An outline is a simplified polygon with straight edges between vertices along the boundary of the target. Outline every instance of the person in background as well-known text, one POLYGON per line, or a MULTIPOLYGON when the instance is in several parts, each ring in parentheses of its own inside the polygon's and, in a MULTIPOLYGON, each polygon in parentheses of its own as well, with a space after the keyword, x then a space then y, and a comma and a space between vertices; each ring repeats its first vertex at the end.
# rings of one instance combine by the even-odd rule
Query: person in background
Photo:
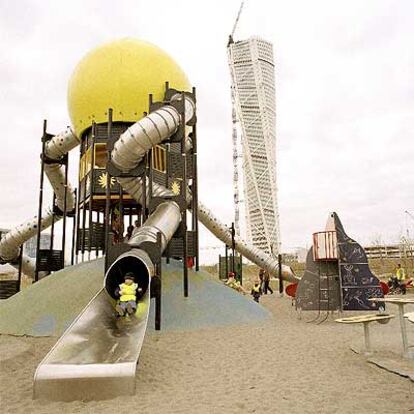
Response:
POLYGON ((405 269, 401 267, 401 264, 399 263, 396 268, 394 273, 390 278, 388 281, 388 285, 390 289, 390 294, 400 293, 405 294, 406 294, 406 278, 405 269))
POLYGON ((395 273, 395 277, 397 281, 398 286, 400 287, 401 291, 402 294, 406 294, 406 287, 405 283, 406 277, 405 269, 402 267, 401 266, 400 262, 397 266, 395 273))
POLYGON ((401 283, 403 283, 404 282, 406 277, 405 273, 405 269, 401 267, 401 266, 400 262, 397 266, 395 273, 396 279, 401 283))
POLYGON ((114 209, 113 213, 112 211, 111 230, 113 235, 112 238, 113 238, 112 242, 113 244, 117 244, 123 241, 123 226, 121 220, 120 214, 118 209, 114 209))
POLYGON ((133 229, 132 234, 133 237, 139 229, 140 227, 140 225, 139 220, 135 220, 133 229))
POLYGON ((259 274, 259 280, 261 291, 262 292, 263 292, 264 286, 264 273, 265 273, 264 269, 260 269, 259 274))
POLYGON ((134 226, 131 225, 127 227, 127 232, 125 237, 126 241, 129 241, 132 236, 134 230, 134 226))
POLYGON ((255 302, 259 303, 261 294, 262 293, 260 279, 258 281, 257 279, 251 291, 251 294, 255 302))
POLYGON ((233 272, 229 272, 228 275, 228 279, 225 283, 225 285, 243 294, 246 294, 246 292, 242 286, 241 286, 240 282, 235 279, 235 273, 233 272))
POLYGON ((269 272, 265 271, 264 270, 263 283, 263 294, 265 294, 266 295, 269 290, 271 295, 272 293, 273 295, 273 291, 271 287, 270 286, 270 276, 269 272))

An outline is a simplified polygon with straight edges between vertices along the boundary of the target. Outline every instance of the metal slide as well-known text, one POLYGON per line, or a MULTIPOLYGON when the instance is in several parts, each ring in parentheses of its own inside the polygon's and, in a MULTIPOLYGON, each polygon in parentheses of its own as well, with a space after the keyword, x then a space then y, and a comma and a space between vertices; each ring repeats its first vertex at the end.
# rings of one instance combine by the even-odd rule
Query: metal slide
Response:
POLYGON ((114 318, 114 311, 105 291, 101 290, 58 341, 51 351, 37 368, 34 379, 34 398, 46 398, 61 401, 68 401, 78 399, 96 399, 113 398, 120 395, 133 395, 135 388, 135 374, 137 361, 140 353, 147 325, 149 302, 149 291, 146 292, 144 300, 140 301, 139 306, 144 308, 134 320, 118 319, 114 318))
MULTIPOLYGON (((65 332, 39 365, 34 375, 34 397, 69 401, 77 399, 104 399, 122 395, 132 395, 135 390, 135 372, 147 325, 150 303, 150 280, 154 273, 153 264, 145 251, 138 248, 134 248, 118 257, 108 270, 105 276, 103 289, 95 296, 69 328, 65 332), (115 290, 123 280, 123 275, 129 270, 133 270, 139 284, 144 293, 137 297, 137 310, 135 314, 125 318, 117 318, 114 309, 116 301, 115 290)), ((130 241, 135 247, 156 237, 161 233, 161 249, 164 250, 179 224, 181 219, 179 206, 174 202, 165 202, 160 204, 130 241)))
MULTIPOLYGON (((150 278, 153 273, 152 263, 145 252, 135 252, 135 266, 141 266, 144 262, 147 267, 140 270, 138 284, 146 290, 138 300, 137 312, 130 317, 122 318, 115 318, 113 300, 107 288, 103 288, 90 302, 65 332, 52 349, 38 366, 34 378, 34 398, 45 398, 53 400, 68 401, 79 399, 102 399, 113 398, 120 395, 132 395, 135 391, 135 372, 146 330, 150 304, 150 278)), ((108 274, 119 273, 119 261, 109 269, 108 274)), ((127 259, 131 262, 130 254, 127 259)), ((121 255, 120 261, 124 260, 121 255)))
MULTIPOLYGON (((181 218, 179 206, 171 200, 165 200, 153 213, 129 242, 134 248, 120 256, 112 265, 105 276, 103 289, 96 295, 62 336, 37 368, 34 379, 34 394, 36 398, 67 400, 86 398, 102 399, 135 392, 135 370, 144 338, 147 323, 150 299, 149 283, 153 273, 153 265, 145 251, 138 248, 143 242, 156 241, 157 233, 161 233, 161 242, 163 251, 179 225, 181 218), (138 283, 145 289, 136 313, 130 320, 114 318, 114 289, 122 280, 122 275, 132 267, 139 278, 138 283)), ((174 134, 181 122, 181 116, 173 106, 165 105, 134 124, 124 132, 116 143, 111 155, 112 161, 120 170, 127 171, 135 167, 149 150, 174 134)), ((36 217, 8 233, 0 243, 0 257, 12 261, 18 256, 18 247, 36 233, 36 217)), ((253 262, 275 275, 279 269, 276 260, 236 237, 236 250, 253 262)), ((48 141, 46 152, 48 158, 57 160, 79 144, 79 140, 70 129, 48 141)), ((230 229, 224 225, 205 207, 199 202, 199 219, 214 235, 228 245, 231 241, 230 229)), ((64 189, 61 169, 53 165, 46 172, 57 196, 58 205, 63 207, 64 189)), ((141 202, 143 186, 139 178, 117 178, 120 184, 136 201, 141 202)), ((154 195, 167 197, 172 195, 171 191, 154 183, 153 188, 154 195)), ((186 119, 191 119, 195 108, 190 98, 185 97, 186 119)), ((283 266, 283 278, 292 281, 297 279, 289 267, 283 266)), ((69 211, 74 203, 72 188, 67 189, 67 207, 69 211)), ((42 229, 51 225, 51 212, 42 221, 42 229)), ((31 275, 34 268, 33 263, 27 263, 23 270, 31 275)), ((187 138, 187 146, 191 147, 191 140, 187 138)), ((182 95, 178 94, 174 99, 181 99, 182 95)), ((188 200, 192 198, 188 189, 188 200)))

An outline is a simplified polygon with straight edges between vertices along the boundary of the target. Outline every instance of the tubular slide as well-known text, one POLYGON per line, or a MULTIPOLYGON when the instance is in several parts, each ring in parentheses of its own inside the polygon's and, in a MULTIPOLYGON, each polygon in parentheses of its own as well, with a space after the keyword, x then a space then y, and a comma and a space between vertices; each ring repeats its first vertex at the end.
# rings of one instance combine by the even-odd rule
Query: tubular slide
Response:
MULTIPOLYGON (((130 395, 135 390, 135 371, 146 329, 150 302, 150 281, 155 269, 147 253, 139 247, 142 243, 156 241, 157 233, 161 233, 161 242, 163 251, 181 222, 180 207, 173 201, 166 199, 152 214, 129 242, 134 247, 119 257, 107 271, 102 289, 90 302, 63 335, 37 368, 34 380, 34 394, 36 398, 67 400, 86 398, 100 399, 125 394, 130 395), (133 268, 143 291, 138 299, 137 312, 129 318, 114 318, 115 289, 123 280, 123 274, 133 268)), ((129 127, 118 139, 111 154, 112 162, 121 170, 126 172, 135 167, 152 147, 164 141, 175 133, 181 122, 181 116, 173 106, 165 105, 129 127)), ((34 217, 11 231, 0 241, 0 257, 11 262, 18 257, 20 245, 36 234, 38 218, 34 217)), ((81 142, 69 128, 47 143, 46 153, 49 158, 57 161, 81 142)), ((275 275, 278 269, 277 261, 236 237, 236 250, 262 268, 275 275)), ((201 202, 198 207, 200 222, 224 243, 231 244, 231 232, 201 202)), ((57 164, 46 165, 46 173, 56 194, 59 208, 63 210, 64 200, 64 185, 63 172, 57 164)), ((139 178, 118 178, 119 183, 136 201, 141 202, 143 186, 139 178)), ((155 183, 153 187, 154 196, 167 197, 172 195, 171 191, 155 183)), ((186 95, 185 100, 186 119, 192 119, 195 104, 186 95)), ((283 266, 282 275, 285 280, 295 281, 296 277, 288 266, 283 266)), ((67 193, 67 210, 74 208, 73 189, 69 187, 67 193)), ((42 228, 48 227, 52 221, 52 214, 49 210, 42 221, 42 228)), ((25 258, 24 272, 30 275, 34 272, 34 265, 25 258)), ((187 150, 191 145, 191 139, 187 138, 187 150)), ((192 195, 188 189, 188 202, 192 195)), ((175 99, 182 99, 181 93, 175 99)))
MULTIPOLYGON (((64 211, 65 199, 64 172, 62 168, 58 163, 69 151, 79 145, 80 141, 70 127, 67 130, 55 136, 45 144, 45 154, 49 160, 57 162, 45 164, 45 172, 56 195, 57 204, 60 210, 64 211)), ((0 240, 0 258, 18 268, 17 260, 19 255, 19 249, 22 244, 37 234, 38 218, 34 216, 10 231, 0 240)), ((34 260, 27 256, 23 256, 22 265, 22 269, 25 274, 32 277, 34 276, 35 268, 34 260)), ((66 194, 66 205, 67 211, 74 210, 75 204, 74 191, 68 182, 66 194)), ((41 223, 41 228, 44 229, 52 225, 53 217, 52 208, 48 208, 43 216, 41 223)), ((60 220, 62 216, 55 216, 55 221, 60 220)))

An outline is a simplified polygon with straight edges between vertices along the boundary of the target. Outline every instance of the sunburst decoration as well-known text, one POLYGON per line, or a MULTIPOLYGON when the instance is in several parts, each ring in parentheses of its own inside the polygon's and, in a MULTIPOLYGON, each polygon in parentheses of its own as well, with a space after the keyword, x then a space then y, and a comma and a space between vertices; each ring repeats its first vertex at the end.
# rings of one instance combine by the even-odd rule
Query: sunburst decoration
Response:
POLYGON ((171 186, 171 189, 174 195, 179 195, 180 193, 180 185, 178 181, 174 181, 171 186))
MULTIPOLYGON (((100 175, 98 179, 98 184, 99 184, 101 188, 105 189, 107 188, 108 178, 108 174, 106 173, 104 173, 100 175)), ((110 179, 110 186, 112 187, 115 183, 115 179, 116 178, 112 177, 110 179)))

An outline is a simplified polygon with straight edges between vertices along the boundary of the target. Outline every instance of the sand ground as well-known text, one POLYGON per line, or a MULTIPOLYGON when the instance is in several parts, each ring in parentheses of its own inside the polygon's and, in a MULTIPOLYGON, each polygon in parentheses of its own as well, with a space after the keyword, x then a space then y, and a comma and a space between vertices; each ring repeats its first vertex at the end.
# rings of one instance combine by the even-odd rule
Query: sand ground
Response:
MULTIPOLYGON (((349 345, 361 346, 363 342, 362 326, 344 326, 329 320, 320 325, 305 322, 312 316, 306 313, 301 321, 287 299, 268 294, 261 302, 275 315, 273 320, 257 325, 251 325, 204 329, 199 331, 149 333, 146 338, 137 371, 135 395, 106 401, 81 401, 66 403, 32 401, 32 379, 36 367, 57 338, 37 338, 0 336, 0 380, 1 413, 132 413, 337 413, 414 413, 414 382, 368 364, 363 357, 352 352, 349 345)), ((389 355, 400 353, 401 343, 398 320, 393 320, 387 325, 371 325, 372 345, 378 350, 389 355)), ((414 325, 409 327, 410 342, 414 344, 414 325)))

